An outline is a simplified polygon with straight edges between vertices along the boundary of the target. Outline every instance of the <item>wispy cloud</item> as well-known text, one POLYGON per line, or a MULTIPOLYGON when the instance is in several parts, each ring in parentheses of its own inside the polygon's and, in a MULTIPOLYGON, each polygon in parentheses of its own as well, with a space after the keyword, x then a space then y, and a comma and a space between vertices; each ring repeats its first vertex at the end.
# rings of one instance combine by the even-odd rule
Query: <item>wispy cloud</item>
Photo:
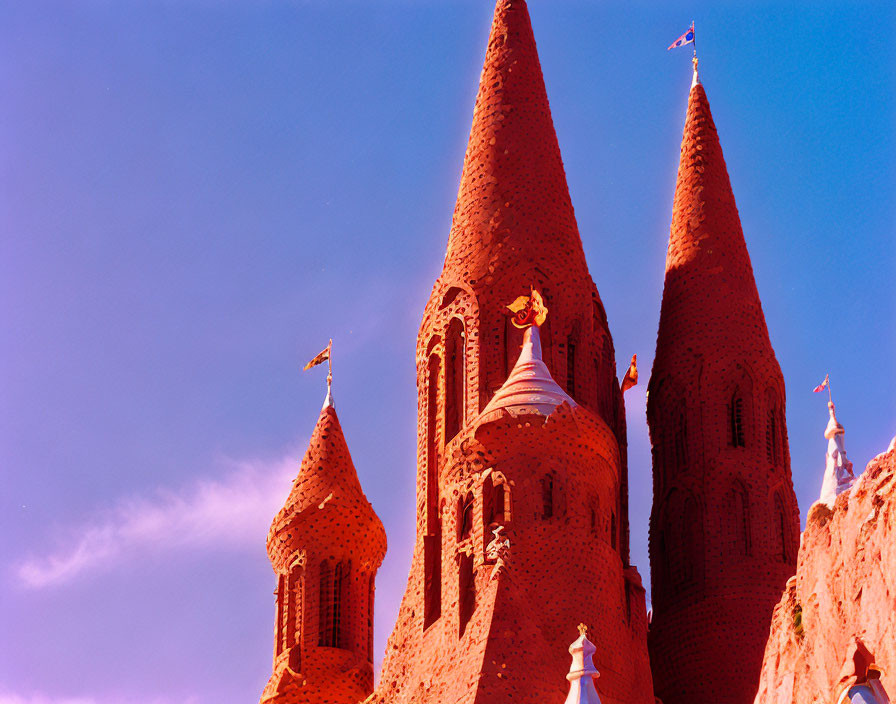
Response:
MULTIPOLYGON (((298 469, 294 454, 288 459, 272 462, 229 462, 222 478, 201 480, 177 490, 161 489, 148 497, 129 498, 65 533, 69 538, 44 554, 32 556, 15 567, 17 578, 27 587, 40 588, 64 583, 86 572, 109 568, 115 564, 127 564, 127 560, 142 554, 201 548, 224 549, 242 549, 256 547, 263 541, 271 520, 284 501, 298 469)), ((82 704, 82 699, 65 700, 66 704, 82 704)), ((0 693, 0 704, 19 701, 4 699, 0 693)))

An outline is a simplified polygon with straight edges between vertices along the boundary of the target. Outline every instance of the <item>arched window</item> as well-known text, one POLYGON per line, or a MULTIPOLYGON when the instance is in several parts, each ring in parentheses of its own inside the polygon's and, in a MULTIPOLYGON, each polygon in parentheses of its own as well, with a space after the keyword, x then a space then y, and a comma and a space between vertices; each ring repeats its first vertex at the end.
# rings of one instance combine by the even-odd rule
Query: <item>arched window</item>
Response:
POLYGON ((595 495, 590 502, 590 530, 594 535, 598 535, 600 532, 599 518, 600 514, 599 505, 599 499, 595 495))
POLYGON ((566 360, 567 364, 566 373, 566 391, 570 396, 575 397, 576 393, 576 342, 571 336, 567 339, 566 352, 566 360))
POLYGON ((319 589, 319 647, 348 648, 348 632, 345 606, 349 581, 349 575, 350 567, 347 561, 338 562, 332 569, 327 561, 323 561, 320 566, 319 589))
POLYGON ((766 420, 766 450, 768 462, 773 466, 777 466, 780 460, 781 435, 780 426, 780 415, 776 396, 770 388, 766 394, 767 415, 766 420))
POLYGON ((611 512, 610 531, 610 539, 611 545, 614 550, 618 550, 617 539, 617 524, 616 515, 615 511, 611 512))
POLYGON ((441 523, 440 518, 441 510, 437 510, 437 519, 433 526, 432 534, 424 536, 424 630, 441 617, 441 588, 442 546, 441 523))
POLYGON ((299 620, 301 613, 300 600, 302 596, 301 591, 302 571, 300 567, 295 567, 290 570, 287 581, 287 593, 286 598, 287 608, 285 628, 285 648, 290 649, 296 644, 299 625, 299 620))
POLYGON ((787 562, 790 557, 789 534, 785 505, 780 493, 776 491, 774 497, 775 521, 774 526, 776 534, 777 552, 777 559, 782 562, 787 562))
POLYGON ((473 568, 473 553, 460 553, 459 558, 459 572, 458 579, 459 637, 463 636, 467 625, 475 609, 476 598, 473 568))
POLYGON ((333 605, 332 601, 333 587, 332 571, 327 561, 322 561, 320 565, 319 582, 319 608, 318 641, 320 647, 335 647, 335 632, 333 628, 333 605))
POLYGON ((729 444, 733 447, 745 447, 744 405, 744 400, 740 391, 736 390, 732 396, 728 407, 729 417, 729 444))
POLYGON ((552 518, 554 514, 554 475, 549 473, 542 477, 541 482, 542 508, 542 518, 546 520, 552 518))
POLYGON ((284 628, 285 610, 284 606, 286 593, 285 588, 285 576, 281 574, 278 577, 276 604, 276 640, 275 647, 277 656, 281 654, 283 650, 283 634, 284 628))
POLYGON ((449 324, 445 344, 445 436, 446 442, 450 441, 459 431, 463 423, 464 415, 465 380, 465 338, 463 322, 458 318, 452 318, 449 324))
POLYGON ((332 615, 334 647, 346 648, 348 644, 347 632, 346 593, 349 582, 349 563, 342 561, 336 565, 333 575, 332 615))
POLYGON ((740 556, 750 555, 751 551, 750 520, 749 515, 749 497, 746 487, 739 478, 733 484, 727 496, 727 508, 730 549, 730 554, 740 556))
POLYGON ((609 335, 604 337, 601 352, 601 360, 598 383, 601 393, 600 413, 607 424, 613 426, 614 412, 613 406, 614 400, 613 388, 616 382, 616 373, 609 335))
POLYGON ((426 462, 427 532, 431 534, 437 521, 438 499, 438 461, 437 438, 438 410, 438 390, 441 365, 440 357, 435 353, 429 356, 428 365, 427 395, 426 462))
POLYGON ((459 542, 470 538, 472 533, 473 521, 474 499, 472 492, 468 492, 465 496, 458 501, 457 522, 458 538, 459 542))

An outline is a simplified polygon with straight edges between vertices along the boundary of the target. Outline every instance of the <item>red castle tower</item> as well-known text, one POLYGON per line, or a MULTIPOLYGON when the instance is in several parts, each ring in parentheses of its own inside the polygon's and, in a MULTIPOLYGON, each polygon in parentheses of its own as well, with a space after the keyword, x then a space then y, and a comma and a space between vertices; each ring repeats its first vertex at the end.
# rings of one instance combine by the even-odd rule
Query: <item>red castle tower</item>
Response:
POLYGON ((771 346, 720 144, 705 92, 694 71, 682 144, 667 260, 656 355, 649 385, 647 413, 653 450, 654 500, 650 528, 650 544, 653 614, 649 643, 656 695, 665 703, 708 702, 715 704, 751 704, 755 695, 772 611, 788 578, 794 573, 799 536, 799 516, 791 478, 785 419, 785 390, 782 374, 771 346))
POLYGON ((262 695, 261 704, 357 704, 373 691, 373 624, 374 578, 386 552, 386 532, 362 490, 329 392, 292 490, 282 510, 276 515, 267 538, 267 550, 277 578, 273 673, 262 695))
POLYGON ((417 535, 408 585, 386 655, 375 703, 563 702, 569 630, 582 620, 593 628, 599 691, 605 704, 653 701, 646 650, 644 593, 636 570, 628 564, 627 484, 624 412, 606 315, 587 268, 564 173, 525 1, 497 0, 444 266, 425 310, 417 344, 418 426, 417 535), (542 292, 549 312, 542 327, 514 328, 506 306, 534 288, 542 292))

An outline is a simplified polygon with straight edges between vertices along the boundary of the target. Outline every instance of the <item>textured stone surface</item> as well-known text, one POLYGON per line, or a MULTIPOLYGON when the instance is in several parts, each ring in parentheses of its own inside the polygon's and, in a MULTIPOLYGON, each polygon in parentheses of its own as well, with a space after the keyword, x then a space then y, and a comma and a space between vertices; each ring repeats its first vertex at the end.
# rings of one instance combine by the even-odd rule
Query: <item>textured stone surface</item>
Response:
POLYGON ((785 393, 783 377, 771 346, 719 140, 703 86, 696 82, 690 93, 675 195, 656 354, 649 386, 647 413, 653 452, 654 498, 650 529, 650 544, 653 614, 649 643, 656 695, 666 704, 709 702, 716 704, 746 704, 753 701, 772 610, 795 567, 799 530, 798 510, 791 479, 784 413, 785 393))
POLYGON ((628 564, 627 495, 624 409, 615 372, 614 352, 602 304, 588 271, 567 187, 526 5, 522 0, 498 0, 495 13, 443 269, 424 312, 417 347, 419 410, 416 543, 407 588, 387 650, 375 701, 387 704, 562 702, 567 694, 568 643, 579 621, 592 626, 602 701, 653 703, 647 654, 644 593, 636 570, 628 564), (540 334, 545 362, 552 376, 578 405, 564 404, 551 413, 482 412, 517 360, 524 332, 511 326, 506 306, 533 286, 543 293, 549 313, 540 334), (499 524, 511 543, 508 565, 493 563, 486 548, 499 524))
POLYGON ((789 581, 780 603, 776 606, 762 668, 757 704, 813 704, 817 702, 837 703, 841 694, 850 686, 865 679, 869 665, 876 664, 882 674, 880 681, 892 701, 896 692, 896 449, 891 448, 871 461, 852 489, 837 496, 833 511, 819 501, 810 510, 802 540, 796 576, 789 581))
POLYGON ((373 601, 374 579, 386 551, 386 535, 382 525, 362 491, 335 409, 327 403, 321 412, 290 495, 273 522, 267 540, 268 553, 278 579, 273 672, 260 701, 273 704, 356 704, 373 692, 373 601))

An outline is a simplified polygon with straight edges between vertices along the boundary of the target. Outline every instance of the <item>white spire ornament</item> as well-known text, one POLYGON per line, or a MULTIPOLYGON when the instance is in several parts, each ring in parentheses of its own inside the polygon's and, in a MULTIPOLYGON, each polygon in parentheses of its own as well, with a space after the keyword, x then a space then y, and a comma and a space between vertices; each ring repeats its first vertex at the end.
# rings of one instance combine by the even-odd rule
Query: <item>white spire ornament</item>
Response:
POLYGON ((572 662, 570 670, 566 677, 570 684, 570 690, 564 704, 600 704, 600 700, 593 680, 600 675, 593 663, 592 658, 596 648, 587 637, 587 627, 581 623, 578 627, 581 636, 569 647, 569 651, 572 656, 572 662))
POLYGON ((848 460, 845 449, 845 429, 837 420, 835 414, 835 407, 832 401, 828 403, 830 418, 823 435, 828 440, 828 444, 825 458, 825 470, 821 494, 819 501, 833 509, 837 496, 852 487, 855 481, 852 462, 848 460))

